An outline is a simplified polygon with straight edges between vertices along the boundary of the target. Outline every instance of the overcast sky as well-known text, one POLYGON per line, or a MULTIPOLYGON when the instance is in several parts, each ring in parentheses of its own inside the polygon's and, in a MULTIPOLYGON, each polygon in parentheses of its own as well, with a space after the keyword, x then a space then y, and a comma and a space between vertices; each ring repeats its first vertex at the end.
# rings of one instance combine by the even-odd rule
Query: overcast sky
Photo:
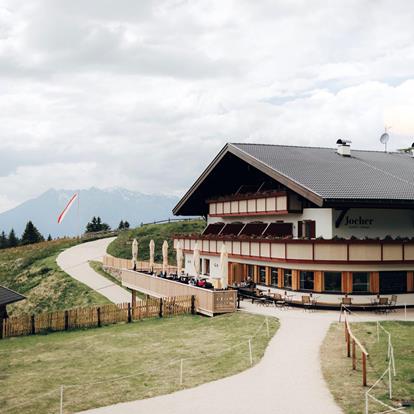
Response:
POLYGON ((302 1, 240 1, 50 0, 0 0, 0 212, 51 188, 79 188, 120 186, 144 192, 182 194, 227 141, 323 146, 333 146, 338 138, 352 139, 354 148, 382 150, 379 138, 386 124, 392 126, 390 148, 407 147, 414 139, 414 2, 410 0, 302 1))

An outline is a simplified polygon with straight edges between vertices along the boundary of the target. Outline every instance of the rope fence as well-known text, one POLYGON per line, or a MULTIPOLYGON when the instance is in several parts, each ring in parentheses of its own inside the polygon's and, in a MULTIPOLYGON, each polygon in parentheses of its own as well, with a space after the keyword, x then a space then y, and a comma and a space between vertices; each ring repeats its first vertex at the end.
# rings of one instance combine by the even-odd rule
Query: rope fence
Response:
MULTIPOLYGON (((193 375, 199 372, 198 367, 190 366, 196 362, 201 362, 201 367, 206 359, 210 362, 214 358, 217 364, 221 364, 220 360, 226 353, 230 353, 229 358, 245 355, 245 364, 244 369, 253 365, 257 360, 254 353, 254 341, 259 335, 263 335, 268 339, 270 335, 269 321, 266 317, 251 336, 233 345, 224 348, 217 352, 212 352, 208 354, 196 355, 185 357, 177 357, 166 363, 160 363, 149 368, 135 371, 129 374, 100 379, 96 381, 84 382, 68 384, 63 384, 48 392, 31 397, 27 401, 3 408, 2 413, 9 413, 14 410, 21 412, 21 408, 27 407, 35 401, 44 400, 48 401, 48 407, 56 407, 56 411, 60 414, 66 414, 74 412, 68 407, 72 404, 79 404, 83 396, 88 396, 97 390, 99 386, 114 383, 122 388, 121 383, 138 377, 149 378, 155 374, 162 375, 162 381, 168 380, 179 389, 182 389, 188 381, 191 381, 193 375), (53 395, 53 404, 49 399, 53 395), (240 354, 233 352, 238 349, 240 354), (71 397, 77 400, 71 402, 71 397), (93 387, 89 393, 89 387, 93 387), (71 393, 72 389, 75 393, 71 393)), ((108 393, 113 392, 113 386, 105 388, 108 393)))

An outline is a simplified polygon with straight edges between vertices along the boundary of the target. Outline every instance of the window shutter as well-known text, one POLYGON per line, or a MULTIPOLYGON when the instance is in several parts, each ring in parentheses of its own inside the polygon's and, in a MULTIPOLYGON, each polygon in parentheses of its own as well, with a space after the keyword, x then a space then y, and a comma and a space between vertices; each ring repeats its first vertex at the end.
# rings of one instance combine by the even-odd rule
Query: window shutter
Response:
POLYGON ((309 224, 309 237, 311 238, 315 238, 316 236, 316 222, 314 221, 310 221, 309 224))
POLYGON ((303 233, 303 221, 298 221, 298 225, 297 223, 298 229, 298 238, 301 238, 303 233))

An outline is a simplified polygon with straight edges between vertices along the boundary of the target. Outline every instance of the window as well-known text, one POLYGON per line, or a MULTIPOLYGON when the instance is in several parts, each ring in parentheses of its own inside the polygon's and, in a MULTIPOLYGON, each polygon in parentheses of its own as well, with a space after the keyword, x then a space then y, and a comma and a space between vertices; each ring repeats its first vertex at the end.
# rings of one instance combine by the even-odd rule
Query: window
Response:
POLYGON ((305 238, 309 239, 317 237, 316 236, 316 222, 312 220, 307 220, 305 221, 298 221, 298 238, 305 238))
POLYGON ((208 275, 209 277, 210 273, 210 259, 205 259, 205 275, 208 275))
POLYGON ((266 267, 262 266, 260 266, 259 269, 259 283, 263 285, 266 285, 266 267))
POLYGON ((369 273, 367 272, 354 272, 353 275, 353 292, 369 292, 369 273))
POLYGON ((247 277, 251 279, 252 280, 254 280, 254 265, 248 265, 247 268, 247 277))
POLYGON ((341 272, 324 272, 324 289, 325 291, 336 292, 341 292, 342 290, 342 282, 341 284, 342 277, 341 272))
POLYGON ((292 270, 290 269, 284 269, 284 280, 283 278, 284 283, 284 287, 287 288, 292 288, 292 270))
POLYGON ((310 271, 300 271, 300 289, 305 290, 313 290, 314 288, 314 272, 310 271))
POLYGON ((271 285, 277 287, 278 285, 278 269, 276 268, 271 268, 271 285))
POLYGON ((384 294, 389 293, 403 293, 407 292, 407 273, 402 271, 388 271, 384 272, 379 272, 379 289, 380 293, 384 294))

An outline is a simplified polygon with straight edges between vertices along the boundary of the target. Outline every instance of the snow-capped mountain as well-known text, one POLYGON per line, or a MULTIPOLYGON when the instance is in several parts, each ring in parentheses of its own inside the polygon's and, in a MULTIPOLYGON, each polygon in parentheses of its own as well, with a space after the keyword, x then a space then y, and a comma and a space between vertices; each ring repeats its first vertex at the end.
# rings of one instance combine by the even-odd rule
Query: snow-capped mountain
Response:
POLYGON ((61 224, 56 223, 58 216, 76 190, 59 190, 51 189, 34 199, 29 200, 10 210, 0 213, 0 231, 10 232, 11 227, 15 229, 17 235, 20 236, 28 220, 32 220, 35 225, 46 238, 49 233, 54 237, 70 236, 77 235, 80 227, 83 232, 88 221, 94 216, 100 216, 103 221, 109 224, 112 228, 116 228, 121 220, 127 220, 132 227, 147 222, 166 219, 173 216, 171 210, 178 201, 178 197, 166 195, 145 194, 121 188, 100 189, 93 187, 86 190, 81 190, 79 194, 79 204, 75 202, 61 224), (78 208, 79 210, 79 222, 78 226, 78 208))

